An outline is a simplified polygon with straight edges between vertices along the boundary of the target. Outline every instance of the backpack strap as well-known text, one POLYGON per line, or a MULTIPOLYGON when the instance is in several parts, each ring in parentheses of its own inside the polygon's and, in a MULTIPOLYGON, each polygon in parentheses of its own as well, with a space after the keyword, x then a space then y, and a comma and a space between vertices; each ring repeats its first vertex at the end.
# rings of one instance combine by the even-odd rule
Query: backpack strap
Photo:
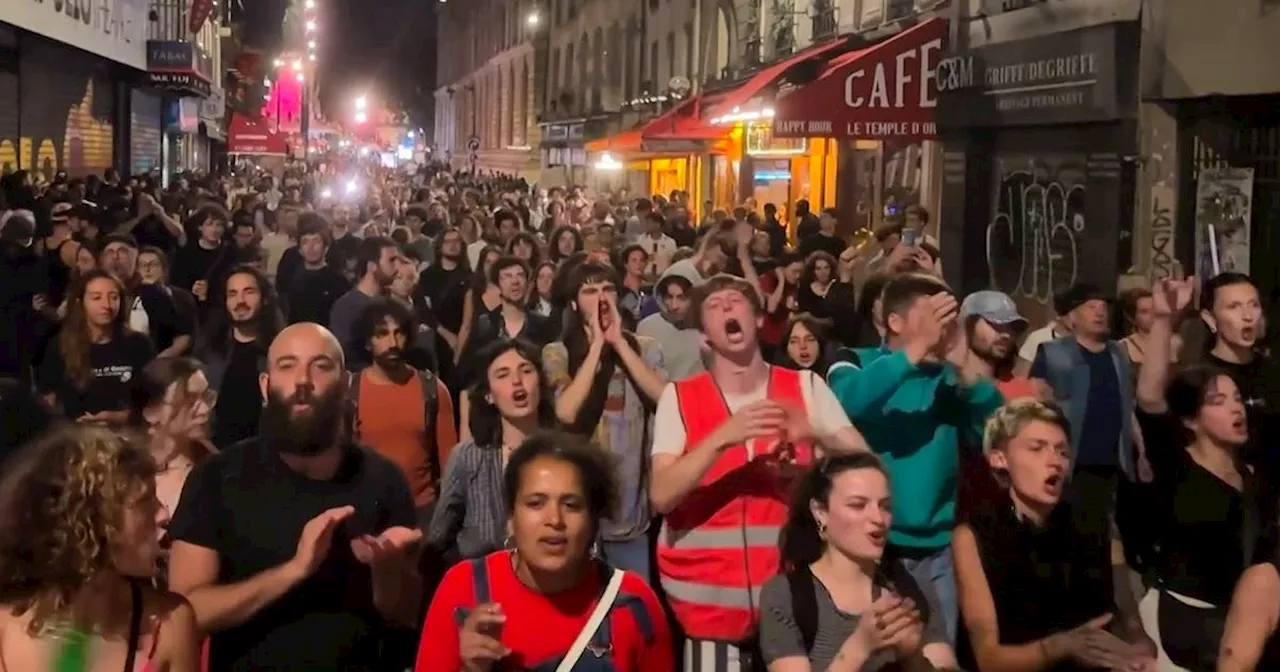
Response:
POLYGON ((418 371, 418 379, 421 384, 424 401, 424 428, 428 445, 428 457, 429 465, 436 480, 437 487, 443 472, 443 466, 440 460, 440 452, 441 446, 438 445, 437 417, 439 408, 438 378, 431 371, 418 371))
POLYGON ((347 372, 347 379, 346 412, 348 416, 348 423, 347 427, 352 443, 357 442, 358 434, 359 407, 362 372, 347 372))
POLYGON ((473 593, 473 603, 471 607, 459 607, 455 610, 454 617, 457 625, 460 629, 475 607, 489 602, 491 599, 486 557, 478 557, 468 561, 472 569, 473 593))
POLYGON ((818 611, 815 580, 808 567, 804 566, 788 572, 786 576, 791 595, 792 616, 800 631, 806 654, 812 650, 816 639, 818 623, 818 611))

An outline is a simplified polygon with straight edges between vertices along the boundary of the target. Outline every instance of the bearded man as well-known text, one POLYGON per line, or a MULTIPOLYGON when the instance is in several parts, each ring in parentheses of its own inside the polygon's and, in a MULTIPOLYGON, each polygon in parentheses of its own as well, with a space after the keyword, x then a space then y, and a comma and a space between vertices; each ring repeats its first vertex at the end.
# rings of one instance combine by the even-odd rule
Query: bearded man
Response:
POLYGON ((352 444, 343 428, 348 379, 341 347, 332 333, 317 324, 301 323, 283 329, 271 344, 260 383, 264 401, 259 434, 207 459, 190 473, 171 523, 170 588, 190 600, 202 630, 210 634, 209 669, 213 671, 270 669, 289 670, 316 669, 366 671, 385 669, 380 644, 387 639, 389 624, 410 625, 419 616, 422 589, 414 554, 421 534, 416 528, 415 507, 404 475, 390 460, 352 444))

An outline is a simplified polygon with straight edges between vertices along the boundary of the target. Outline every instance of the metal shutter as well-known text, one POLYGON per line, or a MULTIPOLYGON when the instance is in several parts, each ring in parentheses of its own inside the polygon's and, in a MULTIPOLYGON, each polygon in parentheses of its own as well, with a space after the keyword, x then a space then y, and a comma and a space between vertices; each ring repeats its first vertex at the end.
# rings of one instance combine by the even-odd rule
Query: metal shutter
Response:
POLYGON ((18 73, 0 69, 0 174, 19 168, 19 87, 18 73))
POLYGON ((161 163, 163 137, 162 100, 160 95, 149 91, 134 89, 131 94, 130 165, 131 174, 136 175, 148 173, 161 163))
POLYGON ((30 140, 30 168, 50 176, 59 169, 73 176, 101 173, 113 165, 114 88, 109 77, 109 65, 103 59, 38 38, 27 36, 22 40, 20 66, 21 79, 19 100, 23 134, 30 140))

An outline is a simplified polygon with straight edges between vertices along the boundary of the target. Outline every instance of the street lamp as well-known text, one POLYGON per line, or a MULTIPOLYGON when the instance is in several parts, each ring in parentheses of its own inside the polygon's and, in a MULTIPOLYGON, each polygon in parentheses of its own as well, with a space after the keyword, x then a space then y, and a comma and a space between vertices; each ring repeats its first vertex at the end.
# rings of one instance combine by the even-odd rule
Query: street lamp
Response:
POLYGON ((293 68, 296 70, 301 70, 303 66, 303 63, 301 59, 297 59, 293 64, 293 68))
POLYGON ((311 49, 315 49, 317 44, 316 40, 313 39, 308 41, 308 48, 311 49))
POLYGON ((314 9, 315 7, 315 0, 306 0, 305 4, 305 8, 309 10, 314 9))
POLYGON ((283 66, 283 61, 278 58, 273 61, 273 64, 275 68, 279 68, 283 66))
POLYGON ((540 21, 540 17, 539 13, 535 10, 528 15, 527 20, 527 24, 531 27, 536 27, 540 21))
POLYGON ((317 29, 317 24, 315 20, 308 20, 305 25, 307 32, 313 32, 317 29))
POLYGON ((354 118, 357 124, 363 124, 367 122, 367 114, 362 111, 361 112, 357 112, 354 118))
POLYGON ((300 72, 296 75, 296 80, 299 82, 304 82, 305 78, 304 74, 300 72))

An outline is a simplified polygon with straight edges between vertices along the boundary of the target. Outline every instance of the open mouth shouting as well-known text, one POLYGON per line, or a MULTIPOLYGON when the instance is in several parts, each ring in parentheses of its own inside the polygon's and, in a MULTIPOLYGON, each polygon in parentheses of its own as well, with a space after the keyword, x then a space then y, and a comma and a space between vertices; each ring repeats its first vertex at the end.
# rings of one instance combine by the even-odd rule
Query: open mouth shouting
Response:
POLYGON ((528 405, 530 396, 528 391, 523 389, 513 390, 512 397, 513 404, 518 408, 526 408, 528 405))
POLYGON ((1046 478, 1044 482, 1044 486, 1046 493, 1053 497, 1057 497, 1061 495, 1064 482, 1065 482, 1065 475, 1061 472, 1055 472, 1046 478))
POLYGON ((729 343, 736 344, 743 342, 745 338, 745 335, 743 327, 739 320, 735 318, 729 318, 725 324, 725 331, 726 337, 729 343))

